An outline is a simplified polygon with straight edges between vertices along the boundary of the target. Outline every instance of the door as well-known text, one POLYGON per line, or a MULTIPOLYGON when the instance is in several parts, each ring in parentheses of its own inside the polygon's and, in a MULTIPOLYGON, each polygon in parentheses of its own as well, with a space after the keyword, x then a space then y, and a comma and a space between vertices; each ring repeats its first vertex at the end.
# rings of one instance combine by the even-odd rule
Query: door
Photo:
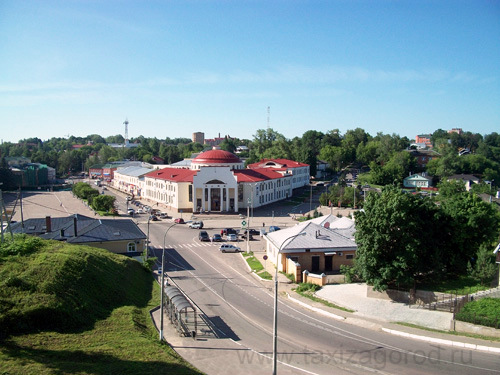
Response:
POLYGON ((320 257, 318 256, 312 256, 312 272, 315 273, 319 272, 320 257))
POLYGON ((325 272, 331 272, 333 268, 333 256, 329 255, 331 256, 325 256, 325 272))

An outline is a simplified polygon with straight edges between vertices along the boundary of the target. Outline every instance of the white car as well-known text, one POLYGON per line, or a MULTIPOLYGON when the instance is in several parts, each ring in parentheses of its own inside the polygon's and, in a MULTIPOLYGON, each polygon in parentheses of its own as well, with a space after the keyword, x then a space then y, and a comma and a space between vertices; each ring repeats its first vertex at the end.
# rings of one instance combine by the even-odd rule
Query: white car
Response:
POLYGON ((238 247, 231 244, 222 244, 219 249, 222 253, 231 252, 241 252, 241 249, 238 247))
POLYGON ((193 222, 189 224, 189 228, 194 229, 199 229, 201 228, 201 224, 198 222, 193 222))
POLYGON ((232 241, 237 242, 238 240, 238 236, 235 234, 229 234, 226 236, 226 240, 228 241, 232 241))

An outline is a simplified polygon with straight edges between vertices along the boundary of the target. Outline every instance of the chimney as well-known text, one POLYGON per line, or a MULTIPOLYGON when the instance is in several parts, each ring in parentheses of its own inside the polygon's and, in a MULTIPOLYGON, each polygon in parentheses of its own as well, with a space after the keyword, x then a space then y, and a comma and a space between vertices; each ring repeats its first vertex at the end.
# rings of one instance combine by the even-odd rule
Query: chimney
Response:
POLYGON ((51 224, 51 218, 50 216, 46 216, 45 220, 46 228, 46 233, 50 233, 52 231, 51 224))
POLYGON ((73 222, 74 226, 74 237, 77 237, 77 219, 75 215, 73 222))

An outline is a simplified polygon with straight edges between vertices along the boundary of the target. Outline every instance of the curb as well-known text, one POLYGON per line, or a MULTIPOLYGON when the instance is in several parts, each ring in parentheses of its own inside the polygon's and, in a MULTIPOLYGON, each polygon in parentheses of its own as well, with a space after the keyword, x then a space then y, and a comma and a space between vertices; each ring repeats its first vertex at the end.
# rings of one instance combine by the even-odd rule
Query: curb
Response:
POLYGON ((341 320, 342 321, 346 319, 345 317, 334 314, 326 311, 322 309, 311 306, 295 298, 290 296, 291 295, 287 292, 286 292, 288 299, 295 303, 296 303, 310 310, 314 311, 318 313, 332 318, 337 320, 341 320))
POLYGON ((456 341, 444 339, 440 339, 431 337, 412 334, 405 332, 390 329, 386 328, 382 328, 382 331, 394 335, 414 339, 416 340, 445 345, 467 349, 477 350, 495 353, 500 353, 500 347, 490 347, 483 345, 472 344, 456 341))

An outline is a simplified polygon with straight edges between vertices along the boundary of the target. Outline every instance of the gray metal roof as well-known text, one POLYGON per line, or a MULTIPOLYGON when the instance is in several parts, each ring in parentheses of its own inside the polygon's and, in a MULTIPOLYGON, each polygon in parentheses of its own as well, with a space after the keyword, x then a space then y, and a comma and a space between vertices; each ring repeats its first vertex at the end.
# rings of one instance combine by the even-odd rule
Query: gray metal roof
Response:
POLYGON ((120 241, 128 240, 132 241, 145 239, 146 235, 142 231, 131 219, 96 219, 77 214, 68 217, 50 218, 51 224, 51 231, 47 233, 46 222, 46 218, 37 218, 29 219, 24 222, 24 230, 22 229, 20 221, 12 226, 13 233, 23 233, 37 235, 42 238, 63 241, 70 243, 84 243, 97 242, 120 241), (76 219, 76 237, 75 234, 75 217, 76 219))
POLYGON ((152 171, 152 170, 153 169, 136 166, 129 166, 124 168, 120 168, 114 173, 117 173, 133 177, 139 177, 144 175, 152 171))
POLYGON ((264 237, 284 252, 304 251, 304 249, 308 249, 318 251, 341 250, 355 250, 357 246, 354 240, 339 233, 333 230, 328 229, 321 225, 319 225, 311 220, 292 227, 269 233, 264 237), (304 232, 306 235, 299 235, 304 232))

